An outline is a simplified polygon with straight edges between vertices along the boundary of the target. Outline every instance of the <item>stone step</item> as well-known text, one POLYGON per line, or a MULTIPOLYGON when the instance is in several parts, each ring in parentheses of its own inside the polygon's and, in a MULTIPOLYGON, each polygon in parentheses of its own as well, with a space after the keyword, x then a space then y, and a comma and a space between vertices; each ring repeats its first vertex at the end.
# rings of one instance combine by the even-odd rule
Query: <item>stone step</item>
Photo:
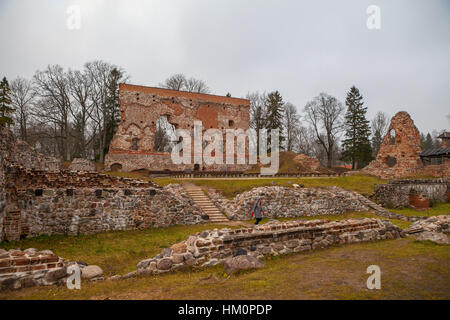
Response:
POLYGON ((194 203, 198 205, 205 214, 210 218, 209 221, 215 223, 221 223, 229 221, 227 217, 217 208, 211 200, 200 187, 187 186, 185 189, 188 195, 193 199, 194 203))

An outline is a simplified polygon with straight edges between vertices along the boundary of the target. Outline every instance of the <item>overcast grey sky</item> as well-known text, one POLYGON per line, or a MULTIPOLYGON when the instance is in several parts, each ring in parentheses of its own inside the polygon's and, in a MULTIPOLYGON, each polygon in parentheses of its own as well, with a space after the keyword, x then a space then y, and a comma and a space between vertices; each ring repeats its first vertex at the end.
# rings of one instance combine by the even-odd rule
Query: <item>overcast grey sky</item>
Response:
POLYGON ((420 131, 450 129, 446 116, 450 111, 450 1, 392 0, 287 1, 281 0, 165 0, 157 1, 135 0, 0 0, 0 27, 2 31, 0 57, 0 76, 6 75, 11 80, 17 76, 31 77, 37 69, 43 69, 49 64, 59 64, 66 68, 79 69, 87 61, 100 59, 122 66, 131 76, 130 83, 155 86, 173 73, 181 73, 203 79, 211 88, 214 94, 224 95, 228 92, 237 97, 244 97, 247 92, 279 90, 286 101, 295 104, 300 111, 307 102, 321 92, 328 92, 344 102, 346 93, 353 84, 362 92, 371 119, 377 111, 383 111, 392 116, 401 109, 409 112, 420 131), (381 30, 369 30, 366 25, 368 15, 365 11, 369 5, 377 5, 381 10, 381 30), (67 27, 67 8, 77 4, 81 10, 81 24, 79 29, 71 30, 67 27))

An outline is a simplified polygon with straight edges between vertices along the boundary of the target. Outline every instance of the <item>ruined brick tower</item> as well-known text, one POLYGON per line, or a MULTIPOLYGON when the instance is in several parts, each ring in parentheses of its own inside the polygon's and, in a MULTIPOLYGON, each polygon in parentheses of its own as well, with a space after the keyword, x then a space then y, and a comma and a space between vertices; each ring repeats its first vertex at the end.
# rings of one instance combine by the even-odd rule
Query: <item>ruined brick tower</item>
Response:
POLYGON ((424 175, 440 177, 449 177, 449 163, 438 165, 429 165, 425 166, 420 158, 421 151, 420 134, 409 114, 404 111, 400 111, 392 119, 386 135, 383 140, 376 158, 376 159, 361 171, 384 178, 402 178, 420 175, 424 175))
POLYGON ((120 84, 119 95, 121 114, 121 122, 111 142, 108 155, 105 160, 105 169, 116 171, 130 171, 144 169, 155 171, 180 171, 188 169, 192 170, 217 171, 243 171, 247 169, 247 165, 194 165, 174 165, 169 152, 156 152, 154 146, 154 137, 158 119, 162 116, 167 117, 168 122, 178 129, 187 129, 193 137, 194 121, 202 121, 204 131, 211 128, 220 129, 240 129, 247 130, 249 126, 249 110, 250 100, 205 94, 194 93, 126 84, 120 84))

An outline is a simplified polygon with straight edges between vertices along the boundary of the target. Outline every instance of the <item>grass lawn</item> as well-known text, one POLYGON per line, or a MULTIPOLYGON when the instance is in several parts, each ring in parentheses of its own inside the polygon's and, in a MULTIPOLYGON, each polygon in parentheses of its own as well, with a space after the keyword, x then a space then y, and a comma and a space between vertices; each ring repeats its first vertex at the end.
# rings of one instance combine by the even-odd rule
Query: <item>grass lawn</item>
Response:
MULTIPOLYGON (((51 236, 43 236, 10 242, 4 242, 0 243, 0 248, 7 250, 19 248, 23 250, 27 248, 35 248, 39 250, 50 249, 57 255, 71 261, 83 261, 89 264, 101 266, 106 276, 111 276, 117 274, 124 274, 136 269, 137 263, 142 260, 156 255, 166 248, 185 239, 190 235, 207 229, 222 228, 226 226, 218 225, 206 224, 208 225, 176 226, 164 228, 154 228, 141 230, 125 231, 114 231, 88 235, 70 236, 57 235, 51 236)), ((229 228, 236 228, 235 225, 229 228)))
MULTIPOLYGON (((223 272, 223 266, 196 269, 156 276, 148 276, 116 281, 107 281, 92 283, 82 283, 82 289, 78 291, 56 286, 24 289, 17 291, 0 292, 0 299, 205 299, 450 299, 450 253, 448 246, 436 245, 430 242, 418 242, 411 238, 339 246, 310 252, 265 258, 266 268, 234 275, 228 278, 223 272), (382 289, 378 291, 368 291, 364 283, 367 279, 366 268, 372 264, 379 265, 382 271, 382 289)), ((141 260, 158 254, 162 249, 185 239, 189 235, 201 230, 225 227, 225 225, 209 225, 177 226, 165 228, 130 231, 120 231, 78 236, 45 236, 23 240, 18 242, 1 243, 0 247, 5 249, 34 247, 38 249, 51 249, 58 255, 70 260, 84 261, 90 264, 96 264, 102 267, 106 276, 126 273, 136 269, 136 264, 141 260)), ((334 220, 369 217, 378 217, 371 212, 353 212, 342 215, 320 216, 319 218, 334 220)), ((396 224, 403 228, 407 222, 392 220, 396 224)), ((318 217, 306 217, 306 219, 317 219, 318 217)), ((278 219, 284 221, 293 219, 278 219)))
POLYGON ((445 215, 449 215, 450 213, 450 202, 446 202, 448 203, 435 203, 430 209, 424 210, 420 210, 408 208, 396 209, 389 209, 389 211, 407 216, 428 216, 445 215))
POLYGON ((336 186, 363 194, 368 195, 373 192, 375 184, 381 184, 388 181, 374 177, 362 175, 353 175, 355 176, 337 177, 315 177, 293 178, 268 178, 246 179, 235 178, 215 179, 183 179, 161 178, 153 178, 152 180, 159 185, 163 186, 172 183, 191 183, 199 186, 212 187, 229 199, 240 193, 251 190, 256 187, 276 185, 279 186, 286 186, 290 187, 294 184, 302 184, 306 187, 327 187, 336 186))
POLYGON ((266 267, 262 269, 236 274, 229 277, 225 275, 221 266, 179 272, 156 276, 145 276, 123 280, 91 283, 82 283, 81 290, 69 290, 63 286, 39 287, 0 293, 0 299, 450 299, 450 255, 448 247, 427 242, 417 242, 409 238, 400 239, 332 247, 326 249, 265 259, 266 267), (366 287, 366 281, 369 276, 366 272, 367 267, 374 264, 381 267, 381 290, 370 291, 366 287))

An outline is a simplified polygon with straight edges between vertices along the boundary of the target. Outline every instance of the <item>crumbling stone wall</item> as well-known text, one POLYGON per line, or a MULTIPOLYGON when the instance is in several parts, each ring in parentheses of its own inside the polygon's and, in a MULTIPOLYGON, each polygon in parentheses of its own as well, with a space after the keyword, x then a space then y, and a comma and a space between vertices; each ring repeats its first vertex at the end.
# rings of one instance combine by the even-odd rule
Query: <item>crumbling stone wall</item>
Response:
POLYGON ((163 188, 152 187, 136 188, 131 187, 125 188, 73 188, 69 186, 65 188, 29 188, 17 190, 18 215, 5 226, 5 239, 10 240, 17 240, 22 237, 32 237, 42 235, 65 234, 71 235, 96 233, 113 230, 127 230, 154 227, 161 227, 202 223, 206 221, 202 211, 192 200, 180 185, 170 185, 163 188))
POLYGON ((255 188, 249 191, 241 193, 231 200, 225 199, 216 193, 210 193, 210 196, 215 204, 224 211, 231 220, 245 220, 252 219, 250 214, 256 200, 262 198, 266 217, 274 218, 285 217, 293 217, 343 214, 350 211, 368 211, 369 207, 361 199, 358 194, 337 187, 323 188, 301 188, 297 189, 278 186, 268 186, 255 188))
POLYGON ((397 180, 391 181, 387 184, 374 185, 374 193, 369 197, 375 202, 385 207, 399 208, 400 207, 409 207, 412 205, 411 200, 411 196, 420 196, 428 199, 432 202, 446 202, 449 200, 450 192, 450 179, 429 179, 425 180, 397 180))
MULTIPOLYGON (((167 116, 169 122, 177 128, 189 130, 193 136, 194 121, 198 120, 202 121, 204 131, 211 128, 220 129, 239 129, 247 130, 249 126, 249 100, 212 95, 193 93, 125 84, 121 84, 119 94, 121 113, 121 122, 111 142, 109 151, 105 161, 105 168, 112 170, 129 171, 143 169, 158 171, 168 170, 177 171, 188 169, 195 170, 194 164, 184 165, 174 165, 169 153, 156 152, 154 148, 154 136, 157 120, 162 116, 167 116)), ((199 170, 216 171, 245 171, 249 165, 211 165, 201 164, 199 170)))
POLYGON ((282 223, 276 222, 254 227, 234 230, 228 229, 215 229, 211 231, 207 230, 189 237, 184 241, 165 249, 159 254, 153 258, 141 261, 137 266, 137 274, 158 274, 180 269, 189 266, 197 266, 201 267, 217 265, 233 255, 239 249, 243 249, 253 256, 259 258, 269 255, 276 255, 313 250, 339 244, 398 238, 404 236, 401 229, 393 225, 390 221, 364 218, 366 219, 351 219, 331 222, 327 220, 315 220, 311 221, 299 220, 282 223))
POLYGON ((363 172, 384 178, 401 178, 412 177, 418 175, 440 177, 450 177, 450 161, 440 165, 424 166, 419 156, 421 152, 420 134, 409 114, 404 111, 400 111, 392 119, 387 133, 383 140, 376 158, 369 165, 362 169, 363 172))
MULTIPOLYGON (((178 224, 191 224, 205 222, 203 213, 179 185, 173 185, 162 188, 149 181, 142 181, 84 171, 58 170, 51 170, 43 156, 36 152, 28 158, 25 154, 21 162, 20 155, 22 151, 14 149, 8 150, 1 143, 0 172, 0 240, 18 240, 23 237, 58 234, 94 233, 111 230, 119 230, 166 226, 178 224)), ((14 148, 14 137, 10 132, 6 132, 7 144, 14 148)), ((22 150, 34 151, 23 144, 22 150)))
POLYGON ((75 157, 69 166, 69 170, 76 171, 82 171, 91 172, 95 172, 96 170, 95 164, 91 161, 87 159, 80 158, 76 158, 75 157))
POLYGON ((60 160, 54 157, 47 156, 37 152, 34 148, 24 141, 15 137, 12 131, 6 128, 0 128, 0 155, 4 160, 6 165, 13 165, 13 164, 36 170, 52 171, 56 171, 60 169, 60 160))
POLYGON ((31 248, 23 251, 12 249, 8 251, 0 249, 0 290, 5 289, 11 289, 11 290, 36 286, 43 286, 56 284, 65 280, 67 276, 67 271, 64 259, 57 256, 50 250, 38 251, 35 249, 31 248))

